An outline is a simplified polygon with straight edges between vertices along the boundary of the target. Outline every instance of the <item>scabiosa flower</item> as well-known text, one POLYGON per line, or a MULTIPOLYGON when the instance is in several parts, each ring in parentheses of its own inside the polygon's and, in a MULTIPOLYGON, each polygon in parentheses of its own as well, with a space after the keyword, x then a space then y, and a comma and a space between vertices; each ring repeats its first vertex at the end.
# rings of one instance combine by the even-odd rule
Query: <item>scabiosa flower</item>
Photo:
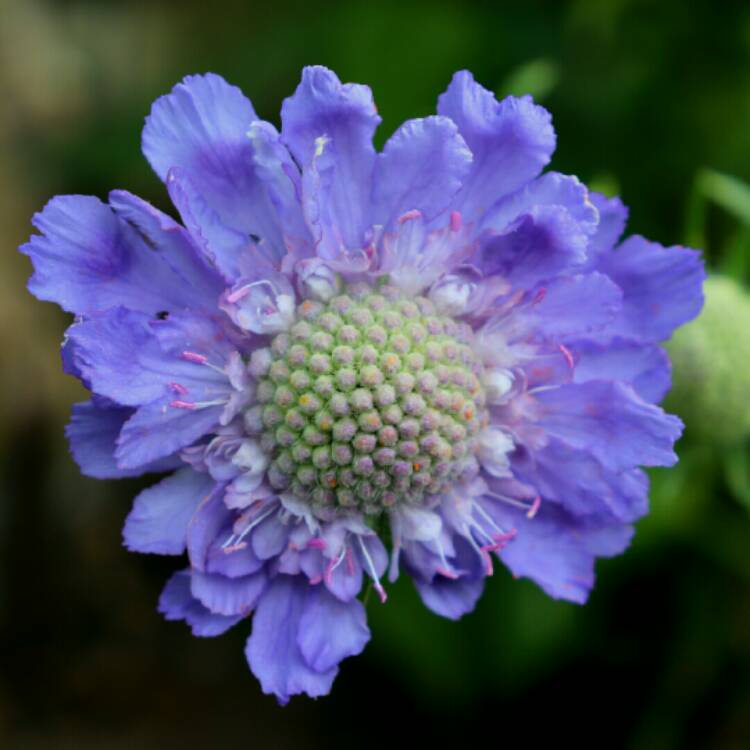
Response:
POLYGON ((282 131, 260 119, 241 92, 216 75, 189 77, 155 103, 143 134, 143 152, 167 187, 181 224, 124 190, 112 192, 107 205, 94 197, 58 196, 34 219, 40 233, 22 248, 35 265, 30 291, 76 315, 62 346, 64 368, 91 389, 91 400, 75 406, 67 435, 84 474, 105 478, 174 471, 138 496, 124 527, 125 545, 136 551, 188 557, 188 564, 168 581, 158 606, 167 619, 186 621, 197 636, 215 636, 253 615, 245 654, 264 691, 286 702, 293 693, 327 694, 343 658, 360 653, 370 637, 361 596, 370 585, 385 603, 387 582, 407 573, 428 608, 451 619, 472 610, 497 557, 517 576, 529 577, 553 597, 583 603, 592 587, 594 558, 622 553, 647 505, 647 479, 640 466, 672 465, 681 423, 657 407, 670 383, 669 363, 659 343, 700 311, 703 271, 697 252, 632 237, 618 246, 627 213, 620 201, 591 193, 574 177, 543 171, 556 145, 550 115, 527 97, 498 101, 466 72, 458 73, 438 102, 438 115, 405 122, 377 154, 371 140, 379 119, 368 87, 341 83, 331 71, 312 66, 282 108, 282 131))

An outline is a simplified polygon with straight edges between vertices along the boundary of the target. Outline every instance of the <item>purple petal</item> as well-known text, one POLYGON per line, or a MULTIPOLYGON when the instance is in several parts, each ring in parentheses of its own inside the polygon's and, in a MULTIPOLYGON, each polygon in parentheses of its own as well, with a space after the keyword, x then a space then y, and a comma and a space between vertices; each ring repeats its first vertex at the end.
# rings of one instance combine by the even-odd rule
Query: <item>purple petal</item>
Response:
POLYGON ((538 393, 534 395, 544 411, 539 422, 549 436, 556 438, 569 447, 588 452, 606 467, 616 471, 625 470, 641 465, 652 466, 671 466, 678 460, 672 448, 682 431, 682 424, 678 418, 667 414, 661 409, 640 399, 630 387, 615 381, 591 381, 584 383, 572 383, 538 393))
POLYGON ((555 148, 555 136, 549 112, 535 105, 530 97, 516 98, 510 96, 498 103, 492 93, 476 83, 468 71, 457 72, 445 93, 438 99, 438 113, 453 119, 474 156, 473 168, 455 205, 471 220, 477 219, 499 199, 515 191, 538 175, 542 168, 548 163, 555 148))
POLYGON ((161 472, 174 470, 183 464, 176 456, 169 456, 161 460, 129 469, 123 469, 116 464, 114 456, 116 447, 116 440, 124 424, 133 413, 132 409, 116 407, 101 408, 88 401, 73 405, 71 421, 66 428, 66 434, 70 442, 71 451, 83 474, 100 479, 135 476, 148 472, 161 472))
POLYGON ((250 102, 237 87, 229 85, 219 75, 209 74, 204 76, 188 76, 167 95, 159 98, 154 104, 143 133, 143 146, 144 154, 161 179, 165 180, 169 169, 175 166, 191 168, 207 181, 216 180, 221 176, 221 169, 229 170, 238 168, 234 161, 240 161, 247 142, 246 132, 251 123, 258 118, 250 102))
POLYGON ((307 664, 317 672, 324 673, 337 667, 344 658, 357 655, 362 652, 370 637, 370 632, 367 625, 365 608, 359 600, 355 599, 345 603, 334 597, 323 587, 319 585, 311 588, 307 595, 303 614, 300 620, 297 642, 303 657, 307 664))
POLYGON ((597 228, 589 244, 589 253, 594 266, 598 260, 599 256, 612 250, 624 232, 628 216, 628 209, 619 198, 609 198, 597 193, 590 193, 589 198, 599 213, 599 220, 597 228))
POLYGON ((531 301, 502 318, 490 321, 486 327, 487 335, 496 329, 502 331, 506 340, 511 341, 541 334, 554 340, 585 334, 602 329, 611 322, 621 307, 622 294, 618 287, 605 275, 597 273, 561 277, 541 288, 531 301))
POLYGON ((259 572, 252 575, 234 578, 230 578, 216 574, 202 573, 198 571, 192 571, 191 578, 191 593, 197 599, 208 609, 212 612, 228 616, 235 615, 246 615, 253 609, 266 587, 268 580, 265 572, 259 572))
POLYGON ((434 116, 429 118, 410 120, 403 124, 388 141, 377 159, 374 172, 371 222, 389 228, 402 214, 412 210, 419 210, 428 222, 449 207, 471 167, 472 155, 454 123, 446 118, 434 116))
POLYGON ((352 84, 342 84, 333 72, 321 66, 304 68, 301 82, 294 94, 284 101, 282 108, 282 138, 305 173, 313 163, 314 158, 318 153, 317 170, 323 177, 323 190, 316 198, 317 205, 315 222, 323 238, 324 247, 335 258, 341 245, 349 249, 360 248, 363 242, 370 197, 372 175, 375 158, 372 136, 380 121, 368 87, 352 84))
POLYGON ((232 533, 232 526, 233 514, 228 510, 223 501, 224 487, 220 484, 214 492, 204 499, 196 509, 189 522, 186 541, 188 554, 192 569, 203 572, 207 569, 209 554, 230 537, 232 533))
POLYGON ((223 223, 217 211, 209 204, 188 173, 174 166, 169 172, 167 179, 167 186, 170 196, 184 223, 207 261, 216 267, 226 281, 231 283, 242 275, 244 265, 252 262, 252 257, 259 255, 254 240, 248 235, 232 228, 223 223))
POLYGON ((253 149, 253 160, 256 176, 264 182, 270 199, 279 217, 287 247, 297 260, 311 254, 311 235, 304 221, 301 205, 301 175, 289 152, 282 142, 278 132, 269 122, 257 121, 251 125, 248 135, 253 149))
POLYGON ((252 633, 247 642, 245 653, 252 671, 260 681, 265 694, 275 694, 281 704, 287 703, 292 695, 303 693, 315 697, 327 694, 337 673, 336 666, 322 673, 312 669, 305 660, 298 642, 301 621, 310 587, 305 578, 282 575, 273 580, 261 598, 254 615, 252 633))
POLYGON ((133 551, 162 554, 181 554, 185 550, 188 525, 199 504, 212 494, 216 486, 214 481, 209 475, 196 472, 190 468, 184 468, 142 492, 137 496, 132 510, 126 520, 123 532, 124 544, 133 551))
POLYGON ((138 408, 125 423, 116 441, 115 459, 118 466, 125 470, 138 468, 143 472, 143 467, 172 454, 190 445, 218 426, 224 410, 224 406, 214 406, 192 410, 172 406, 172 396, 165 399, 138 408))
POLYGON ((462 577, 455 580, 438 575, 430 583, 417 578, 413 580, 423 604, 436 614, 452 620, 457 620, 474 609, 478 600, 484 590, 484 577, 462 577))
POLYGON ((56 302, 65 310, 79 314, 89 314, 119 306, 154 315, 159 312, 180 309, 195 305, 195 291, 175 270, 160 253, 155 253, 139 230, 117 216, 111 208, 93 196, 56 196, 34 219, 34 224, 42 234, 33 236, 20 250, 32 258, 35 271, 29 282, 29 290, 40 299, 56 302))
POLYGON ((527 577, 533 580, 551 597, 584 604, 594 583, 594 563, 596 557, 609 557, 621 553, 629 544, 633 531, 631 526, 618 523, 610 524, 573 518, 560 509, 549 504, 543 505, 539 513, 531 520, 523 513, 497 503, 491 513, 503 527, 516 529, 518 535, 498 555, 516 577, 527 577))
POLYGON ((278 514, 274 513, 268 518, 259 524, 252 534, 252 546, 253 550, 258 557, 263 560, 272 558, 280 554, 286 545, 289 535, 289 526, 281 523, 278 514))
POLYGON ((176 278, 173 283, 188 287, 190 301, 189 308, 204 307, 208 309, 215 309, 216 301, 225 288, 221 278, 207 262, 204 255, 186 230, 170 217, 136 196, 120 189, 109 194, 110 204, 117 215, 137 229, 151 249, 156 252, 175 273, 176 278))
POLYGON ((324 582, 327 589, 338 599, 344 602, 349 602, 361 592, 363 576, 362 566, 356 556, 352 553, 348 551, 347 555, 351 555, 337 566, 329 575, 324 574, 324 582))
POLYGON ((631 523, 645 515, 648 510, 648 479, 645 473, 639 469, 617 472, 605 467, 588 453, 573 449, 555 440, 542 449, 534 452, 533 465, 519 465, 520 461, 514 461, 514 473, 517 478, 535 487, 543 502, 555 502, 575 516, 593 517, 631 523))
POLYGON ((517 287, 532 288, 537 284, 565 272, 574 272, 582 267, 585 260, 588 237, 581 225, 573 219, 567 209, 561 206, 533 206, 502 233, 491 237, 483 245, 477 264, 486 275, 501 275, 517 287))
POLYGON ((572 221, 579 225, 582 232, 589 236, 596 234, 600 219, 599 212, 591 200, 591 195, 584 184, 579 181, 577 177, 554 172, 548 172, 497 202, 483 220, 481 227, 496 232, 502 232, 519 217, 535 208, 557 206, 566 210, 572 221))
POLYGON ((258 118, 250 102, 237 87, 230 85, 219 76, 210 74, 203 76, 188 76, 169 93, 155 102, 143 132, 143 151, 159 176, 166 181, 168 173, 175 168, 189 176, 195 185, 200 185, 200 196, 224 226, 239 233, 259 237, 273 257, 280 258, 285 251, 279 219, 265 181, 255 173, 253 142, 248 134, 251 126, 258 118))
POLYGON ((657 344, 646 344, 625 339, 617 338, 606 344, 587 341, 574 342, 568 345, 570 349, 576 356, 576 366, 574 372, 574 382, 584 382, 590 380, 620 380, 631 385, 641 398, 649 402, 658 403, 664 398, 671 384, 671 366, 666 352, 657 344))
POLYGON ((607 325, 619 311, 622 303, 622 293, 604 274, 593 273, 560 278, 546 286, 544 298, 529 311, 528 317, 534 319, 534 328, 553 338, 570 336, 598 330, 607 325))
MULTIPOLYGON (((226 540, 219 537, 211 546, 206 559, 206 572, 219 574, 231 578, 237 578, 255 573, 263 567, 264 562, 257 557, 249 544, 243 547, 222 547, 226 540)), ((231 533, 231 529, 227 528, 227 539, 231 533)))
POLYGON ((669 338, 674 329, 692 319, 700 312, 703 304, 702 284, 705 278, 705 272, 699 252, 680 247, 665 247, 636 236, 628 239, 615 251, 604 254, 599 258, 598 269, 611 277, 624 292, 623 310, 613 325, 608 328, 608 333, 641 340, 663 340, 669 338))
MULTIPOLYGON (((414 584, 425 606, 437 614, 452 620, 456 620, 473 610, 484 588, 485 575, 477 554, 463 538, 457 537, 455 541, 455 557, 452 561, 455 567, 464 571, 459 578, 450 578, 435 572, 435 561, 430 564, 428 577, 414 576, 414 584)), ((418 548, 424 545, 413 545, 418 548)))
POLYGON ((192 596, 190 588, 191 575, 189 569, 175 573, 167 583, 160 597, 158 608, 167 620, 185 620, 190 626, 194 635, 202 637, 211 637, 221 635, 243 619, 244 615, 226 616, 211 612, 192 596))
MULTIPOLYGON (((172 384, 177 383, 189 393, 191 402, 211 401, 228 395, 230 388, 227 378, 223 374, 181 357, 179 352, 165 352, 155 335, 152 318, 144 314, 117 308, 94 318, 87 319, 70 327, 66 335, 74 344, 73 355, 77 368, 95 392, 123 405, 135 406, 150 403, 172 392, 172 384)), ((191 340, 184 339, 184 349, 190 349, 191 340)))

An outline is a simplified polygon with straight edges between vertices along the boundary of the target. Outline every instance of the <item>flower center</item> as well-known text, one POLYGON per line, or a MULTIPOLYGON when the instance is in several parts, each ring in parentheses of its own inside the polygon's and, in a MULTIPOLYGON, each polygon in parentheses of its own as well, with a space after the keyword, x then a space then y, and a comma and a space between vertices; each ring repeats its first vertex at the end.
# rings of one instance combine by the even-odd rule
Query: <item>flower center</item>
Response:
POLYGON ((427 504, 450 484, 475 472, 474 441, 486 418, 481 362, 472 349, 472 328, 440 314, 426 297, 407 298, 389 284, 374 288, 365 284, 352 284, 326 303, 310 300, 300 303, 290 328, 273 339, 258 382, 256 415, 262 430, 261 445, 271 458, 268 474, 270 484, 320 508, 356 508, 371 515, 398 503, 427 504))

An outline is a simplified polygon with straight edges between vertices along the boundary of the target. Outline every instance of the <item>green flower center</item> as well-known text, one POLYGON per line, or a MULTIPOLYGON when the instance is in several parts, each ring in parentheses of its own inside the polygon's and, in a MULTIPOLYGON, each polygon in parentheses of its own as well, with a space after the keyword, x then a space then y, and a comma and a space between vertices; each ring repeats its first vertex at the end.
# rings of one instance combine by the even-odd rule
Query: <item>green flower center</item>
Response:
POLYGON ((308 300, 299 305, 291 327, 271 340, 271 355, 257 389, 262 425, 261 446, 271 457, 268 475, 273 488, 286 491, 315 506, 355 508, 372 515, 398 503, 425 504, 473 468, 474 438, 486 420, 481 361, 472 348, 473 334, 469 326, 439 314, 426 297, 406 298, 392 286, 373 287, 356 283, 326 303, 308 300))

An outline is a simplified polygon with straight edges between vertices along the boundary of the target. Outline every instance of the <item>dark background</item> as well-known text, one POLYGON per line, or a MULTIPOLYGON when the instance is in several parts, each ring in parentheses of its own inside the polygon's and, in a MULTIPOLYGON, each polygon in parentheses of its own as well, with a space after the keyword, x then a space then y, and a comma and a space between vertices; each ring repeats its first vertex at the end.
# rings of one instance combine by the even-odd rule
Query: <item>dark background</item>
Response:
MULTIPOLYGON (((294 90, 303 64, 328 64, 342 79, 370 84, 383 119, 378 144, 405 118, 428 115, 456 69, 467 68, 498 94, 530 92, 552 111, 560 143, 552 165, 622 198, 632 207, 630 228, 665 244, 690 243, 705 248, 711 267, 747 281, 750 233, 750 4, 738 1, 417 2, 63 2, 0 0, 0 567, 0 746, 14 748, 165 748, 245 746, 257 749, 455 744, 497 747, 750 748, 750 478, 747 474, 747 441, 723 446, 721 420, 699 440, 689 434, 680 443, 681 467, 654 475, 653 508, 625 556, 598 564, 598 585, 585 608, 550 600, 532 585, 498 570, 475 612, 455 624, 424 610, 407 580, 394 587, 387 606, 368 604, 373 639, 363 656, 345 662, 330 697, 316 701, 298 697, 284 710, 262 694, 242 655, 247 626, 214 640, 194 639, 183 624, 165 622, 154 609, 159 591, 176 560, 128 554, 121 545, 120 528, 139 481, 99 482, 81 477, 67 452, 63 431, 71 403, 84 395, 60 370, 58 346, 68 319, 54 307, 33 301, 23 288, 31 266, 14 250, 30 233, 29 218, 55 193, 105 194, 113 187, 127 188, 166 209, 166 192, 139 153, 140 130, 151 103, 187 73, 215 71, 245 89, 261 116, 277 123, 281 100, 294 90)), ((740 377, 745 363, 725 376, 740 377)))

